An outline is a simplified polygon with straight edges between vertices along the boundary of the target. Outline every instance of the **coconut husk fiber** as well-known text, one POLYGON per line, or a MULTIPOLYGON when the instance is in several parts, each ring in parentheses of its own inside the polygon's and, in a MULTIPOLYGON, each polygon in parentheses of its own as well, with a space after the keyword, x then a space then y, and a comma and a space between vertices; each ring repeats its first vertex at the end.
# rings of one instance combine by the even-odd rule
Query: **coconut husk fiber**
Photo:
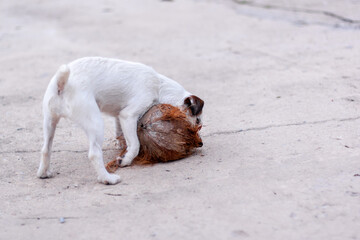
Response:
MULTIPOLYGON (((199 130, 201 129, 201 125, 195 125, 189 121, 185 112, 181 111, 178 107, 166 104, 160 104, 154 106, 147 111, 138 122, 138 127, 137 132, 140 143, 140 148, 138 156, 134 159, 133 164, 152 164, 160 162, 167 162, 177 160, 188 156, 192 154, 194 149, 202 146, 202 140, 199 134, 199 130)), ((126 148, 125 146, 116 159, 110 162, 106 165, 106 169, 110 172, 116 171, 119 167, 121 162, 121 158, 126 152, 126 148)), ((126 146, 124 136, 121 136, 117 139, 126 146)))

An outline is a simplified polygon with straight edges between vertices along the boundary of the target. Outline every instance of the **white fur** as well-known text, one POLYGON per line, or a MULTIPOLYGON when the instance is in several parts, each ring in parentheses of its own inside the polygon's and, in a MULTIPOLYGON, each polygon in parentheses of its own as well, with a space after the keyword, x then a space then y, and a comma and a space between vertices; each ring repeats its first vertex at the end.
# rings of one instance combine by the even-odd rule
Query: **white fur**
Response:
POLYGON ((159 103, 165 103, 177 106, 183 105, 185 98, 191 95, 178 83, 157 73, 151 68, 143 64, 97 57, 89 57, 76 60, 67 65, 61 66, 49 84, 43 100, 44 127, 44 142, 39 169, 36 175, 41 178, 51 177, 52 175, 49 169, 52 144, 56 126, 61 117, 68 118, 80 125, 86 133, 89 140, 89 158, 93 164, 97 173, 99 182, 106 184, 115 184, 120 182, 120 176, 113 174, 109 174, 104 167, 102 151, 102 145, 104 137, 104 126, 101 111, 116 118, 116 135, 120 135, 122 130, 127 144, 128 150, 122 161, 121 166, 130 165, 132 161, 137 155, 140 147, 137 135, 137 122, 140 116, 146 112, 153 105, 159 103))

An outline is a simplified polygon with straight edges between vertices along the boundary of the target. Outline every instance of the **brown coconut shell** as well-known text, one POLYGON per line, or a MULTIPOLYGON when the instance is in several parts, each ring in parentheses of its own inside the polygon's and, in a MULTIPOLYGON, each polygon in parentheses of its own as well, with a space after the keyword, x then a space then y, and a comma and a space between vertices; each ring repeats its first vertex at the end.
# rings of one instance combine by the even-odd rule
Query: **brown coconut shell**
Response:
MULTIPOLYGON (((138 156, 133 161, 134 164, 151 164, 161 162, 167 162, 177 160, 188 156, 193 153, 194 149, 202 146, 202 140, 199 134, 199 130, 201 129, 201 125, 195 125, 189 121, 185 112, 174 106, 166 104, 160 104, 154 106, 147 111, 138 122, 138 127, 137 132, 140 143, 140 148, 138 156)), ((109 172, 114 172, 119 166, 121 160, 119 160, 126 152, 126 148, 125 146, 116 159, 108 163, 106 167, 109 172)), ((119 142, 125 143, 124 136, 118 137, 119 142)))

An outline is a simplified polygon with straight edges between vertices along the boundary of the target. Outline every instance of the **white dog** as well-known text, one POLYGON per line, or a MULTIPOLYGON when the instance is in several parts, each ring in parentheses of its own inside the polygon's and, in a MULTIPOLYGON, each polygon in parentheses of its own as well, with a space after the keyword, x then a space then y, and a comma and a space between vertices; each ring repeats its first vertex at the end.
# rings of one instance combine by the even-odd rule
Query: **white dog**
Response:
POLYGON ((189 108, 189 118, 199 123, 204 103, 201 99, 191 94, 176 82, 156 72, 151 68, 143 64, 97 57, 89 57, 76 60, 66 65, 61 66, 50 82, 46 91, 43 102, 44 124, 43 122, 44 140, 40 164, 37 174, 38 178, 45 178, 53 176, 49 170, 51 150, 56 126, 61 117, 70 119, 80 125, 86 133, 89 140, 89 158, 93 164, 97 173, 99 182, 106 184, 115 184, 120 182, 120 176, 108 173, 104 166, 102 151, 102 146, 104 135, 104 126, 101 111, 116 118, 116 135, 119 136, 123 132, 127 146, 127 152, 121 162, 122 166, 130 165, 139 152, 140 145, 137 135, 137 121, 153 104, 164 103, 179 106, 183 109, 189 108))

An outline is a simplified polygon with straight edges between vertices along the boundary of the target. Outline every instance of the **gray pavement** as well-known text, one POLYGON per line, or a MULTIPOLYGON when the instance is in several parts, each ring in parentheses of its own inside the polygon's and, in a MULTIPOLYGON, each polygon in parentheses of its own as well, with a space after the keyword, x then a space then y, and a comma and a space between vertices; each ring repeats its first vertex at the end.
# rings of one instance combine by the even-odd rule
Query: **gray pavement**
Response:
MULTIPOLYGON (((129 1, 40 1, 5 1, 0 3, 0 239, 354 239, 360 239, 360 142, 359 136, 360 112, 360 2, 355 0, 333 1, 284 1, 196 0, 154 1, 137 0, 129 1), (35 177, 39 161, 42 136, 41 101, 49 80, 59 66, 82 56, 102 56, 137 61, 150 65, 159 72, 176 80, 189 90, 205 100, 203 136, 204 146, 191 157, 167 164, 128 167, 117 171, 124 181, 114 187, 97 184, 95 174, 87 158, 87 140, 85 134, 68 120, 61 120, 56 133, 52 158, 52 167, 56 178, 41 180, 35 177)), ((107 162, 117 154, 113 141, 114 129, 112 119, 104 116, 106 127, 104 153, 107 162)))

